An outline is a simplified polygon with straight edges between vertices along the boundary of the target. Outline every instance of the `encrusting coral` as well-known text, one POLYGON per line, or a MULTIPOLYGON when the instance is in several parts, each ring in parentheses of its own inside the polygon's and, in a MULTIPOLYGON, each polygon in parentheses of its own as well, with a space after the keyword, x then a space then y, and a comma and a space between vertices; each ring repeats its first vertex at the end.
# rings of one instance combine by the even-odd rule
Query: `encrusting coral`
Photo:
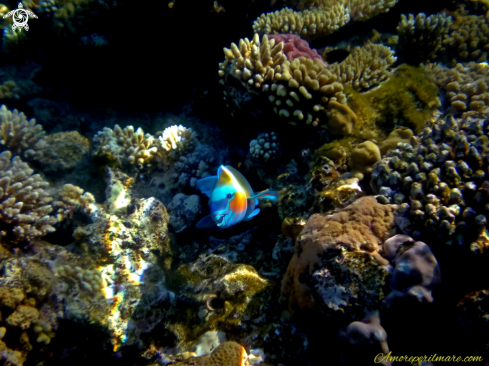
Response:
POLYGON ((235 342, 229 341, 221 344, 209 355, 197 357, 192 357, 187 360, 178 362, 172 364, 176 366, 249 366, 248 355, 244 347, 235 342))
POLYGON ((0 146, 2 149, 9 150, 15 154, 25 154, 28 156, 34 153, 32 150, 35 144, 42 138, 45 133, 41 125, 37 124, 35 119, 28 120, 23 113, 16 110, 11 111, 7 109, 5 105, 2 105, 0 109, 0 146))
POLYGON ((489 65, 482 63, 469 62, 471 63, 457 64, 455 67, 447 69, 440 66, 430 65, 425 68, 434 75, 436 84, 445 91, 450 101, 454 115, 458 115, 461 113, 463 117, 467 116, 484 118, 489 111, 489 65))
POLYGON ((401 204, 396 212, 396 223, 403 232, 417 240, 431 240, 435 243, 456 243, 460 245, 468 245, 473 252, 480 252, 486 249, 489 243, 487 229, 486 204, 489 190, 485 178, 487 174, 487 163, 486 156, 489 149, 487 133, 488 125, 486 121, 472 118, 456 119, 449 115, 445 120, 438 121, 430 127, 426 127, 420 136, 415 139, 415 144, 398 143, 397 148, 388 152, 374 167, 371 184, 373 191, 380 194, 379 199, 384 202, 390 202, 401 204))
POLYGON ((403 13, 397 29, 399 36, 399 42, 396 50, 403 61, 416 65, 423 62, 427 62, 435 57, 438 52, 442 50, 443 36, 447 34, 452 20, 452 18, 444 13, 432 15, 428 17, 423 13, 419 13, 415 18, 413 14, 408 14, 407 18, 403 13))
POLYGON ((5 151, 0 154, 0 221, 2 225, 2 230, 0 233, 3 245, 11 245, 25 240, 29 241, 55 231, 53 225, 58 221, 54 217, 49 215, 53 208, 51 204, 52 199, 47 191, 48 183, 41 178, 38 174, 33 175, 33 170, 17 156, 13 158, 10 151, 5 151))

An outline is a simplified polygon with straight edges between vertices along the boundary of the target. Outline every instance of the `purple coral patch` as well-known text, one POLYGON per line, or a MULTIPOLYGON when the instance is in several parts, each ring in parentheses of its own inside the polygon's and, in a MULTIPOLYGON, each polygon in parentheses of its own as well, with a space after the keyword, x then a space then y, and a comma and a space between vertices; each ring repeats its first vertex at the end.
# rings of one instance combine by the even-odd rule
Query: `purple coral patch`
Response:
POLYGON ((284 47, 283 51, 286 55, 288 60, 291 61, 296 58, 303 56, 307 58, 323 60, 321 56, 316 49, 311 49, 307 41, 303 40, 298 36, 294 34, 280 34, 276 35, 268 35, 269 39, 274 39, 277 43, 284 42, 284 47))

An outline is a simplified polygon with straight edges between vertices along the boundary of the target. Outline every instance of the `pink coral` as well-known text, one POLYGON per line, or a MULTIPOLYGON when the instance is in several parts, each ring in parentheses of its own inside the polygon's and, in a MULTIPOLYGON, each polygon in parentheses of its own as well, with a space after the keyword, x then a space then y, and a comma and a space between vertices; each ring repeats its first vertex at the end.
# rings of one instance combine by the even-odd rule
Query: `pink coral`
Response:
POLYGON ((282 42, 284 43, 284 47, 283 51, 286 55, 288 60, 291 61, 296 58, 303 56, 307 58, 323 60, 321 56, 316 49, 310 49, 308 42, 302 39, 298 35, 292 34, 279 34, 277 35, 268 35, 268 39, 274 39, 276 43, 282 42))

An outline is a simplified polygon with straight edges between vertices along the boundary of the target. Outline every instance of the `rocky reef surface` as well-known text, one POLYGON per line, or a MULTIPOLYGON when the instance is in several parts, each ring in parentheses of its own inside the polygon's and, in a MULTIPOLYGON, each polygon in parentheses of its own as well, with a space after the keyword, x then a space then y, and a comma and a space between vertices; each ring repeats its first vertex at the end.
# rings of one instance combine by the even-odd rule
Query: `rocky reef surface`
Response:
POLYGON ((26 0, 1 2, 0 100, 0 365, 68 365, 215 366, 248 365, 289 366, 399 364, 387 355, 419 357, 407 362, 430 365, 429 355, 452 356, 481 363, 489 361, 488 305, 489 223, 489 6, 486 1, 328 0, 293 0, 136 2, 132 0, 26 0), (258 216, 225 229, 198 229, 197 224, 212 208, 198 181, 215 175, 221 165, 232 166, 248 180, 255 193, 270 189, 278 192, 278 199, 260 199, 258 216))

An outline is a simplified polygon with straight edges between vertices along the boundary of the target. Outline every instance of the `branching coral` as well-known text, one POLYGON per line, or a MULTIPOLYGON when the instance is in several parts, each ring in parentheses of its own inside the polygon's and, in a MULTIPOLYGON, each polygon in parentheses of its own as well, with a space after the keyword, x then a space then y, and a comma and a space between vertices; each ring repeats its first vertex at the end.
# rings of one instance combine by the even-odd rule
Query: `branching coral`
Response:
POLYGON ((73 210, 80 209, 87 209, 91 205, 95 204, 95 199, 91 193, 87 192, 84 193, 84 190, 79 187, 75 186, 71 184, 66 184, 57 192, 57 200, 53 202, 53 206, 59 208, 58 214, 61 214, 60 218, 65 216, 73 210))
POLYGON ((0 147, 3 149, 9 150, 16 154, 24 154, 28 155, 33 153, 32 149, 36 143, 40 140, 45 133, 42 128, 42 126, 37 124, 35 118, 28 121, 23 113, 16 110, 12 111, 8 110, 4 104, 0 109, 0 147))
POLYGON ((275 73, 282 73, 282 65, 286 59, 285 55, 282 51, 284 45, 282 42, 276 43, 275 40, 269 40, 266 35, 263 36, 260 43, 259 35, 255 34, 251 42, 247 38, 239 40, 239 47, 234 43, 231 44, 231 49, 224 48, 225 61, 219 64, 219 76, 224 77, 229 63, 230 65, 230 74, 240 80, 245 85, 255 86, 256 88, 260 88, 264 82, 272 82, 275 78, 275 73))
POLYGON ((488 14, 479 16, 463 14, 456 16, 450 28, 452 32, 446 36, 443 42, 447 49, 448 54, 458 61, 476 61, 480 62, 487 61, 489 48, 489 37, 488 14))
POLYGON ((489 68, 486 64, 471 62, 466 64, 457 64, 454 68, 448 69, 432 65, 426 68, 434 74, 436 84, 444 90, 449 98, 455 115, 462 113, 462 116, 484 117, 489 112, 489 68))
POLYGON ((396 149, 391 151, 374 167, 371 184, 375 192, 379 193, 383 190, 381 197, 383 201, 400 204, 397 214, 396 223, 404 233, 418 239, 433 240, 434 243, 457 243, 461 245, 469 245, 472 251, 479 252, 488 247, 487 222, 487 210, 486 205, 489 192, 487 178, 487 156, 489 149, 489 140, 487 136, 488 125, 486 121, 469 118, 455 120, 451 115, 443 121, 439 121, 430 128, 425 128, 414 147, 409 144, 399 143, 396 149))
POLYGON ((328 11, 316 9, 297 12, 287 8, 271 13, 261 15, 253 24, 253 29, 255 33, 264 34, 271 34, 290 33, 297 34, 310 39, 320 36, 325 36, 331 34, 347 23, 350 19, 348 11, 342 3, 335 2, 328 11))
POLYGON ((4 238, 3 243, 11 245, 23 241, 28 241, 42 236, 55 230, 52 225, 56 224, 56 219, 48 214, 53 210, 50 203, 52 199, 48 194, 46 190, 48 183, 43 180, 39 174, 32 175, 33 170, 17 156, 12 159, 12 155, 9 151, 5 151, 0 154, 0 217, 1 229, 0 236, 4 238))
POLYGON ((399 41, 397 49, 399 54, 405 62, 416 65, 422 62, 426 62, 434 58, 438 52, 442 49, 443 36, 447 34, 452 20, 452 18, 444 13, 434 15, 427 17, 424 13, 420 13, 415 18, 413 14, 408 14, 407 18, 403 13, 397 29, 399 37, 399 41))
POLYGON ((186 128, 181 125, 174 125, 167 128, 162 132, 157 132, 156 135, 161 148, 158 148, 158 158, 166 160, 176 160, 180 155, 193 149, 197 142, 195 133, 190 128, 186 128))
POLYGON ((123 157, 131 164, 143 165, 148 163, 153 159, 157 152, 157 148, 154 144, 154 138, 149 134, 144 134, 144 131, 139 127, 135 132, 133 126, 126 126, 123 130, 117 125, 115 125, 114 130, 106 127, 94 137, 94 142, 99 145, 99 153, 107 155, 112 159, 117 160, 123 157))
POLYGON ((390 76, 389 68, 396 60, 394 53, 390 48, 379 44, 367 43, 366 46, 354 48, 349 56, 345 60, 338 64, 334 64, 330 66, 330 70, 339 77, 337 81, 345 85, 351 85, 355 90, 367 89, 377 84, 386 79, 390 76))
POLYGON ((362 0, 358 1, 346 0, 326 0, 302 1, 298 5, 299 10, 307 7, 309 9, 297 12, 287 8, 277 11, 273 13, 263 14, 254 22, 253 27, 254 32, 264 34, 294 33, 308 39, 329 35, 348 23, 351 19, 355 21, 364 21, 389 10, 398 0, 362 0))

